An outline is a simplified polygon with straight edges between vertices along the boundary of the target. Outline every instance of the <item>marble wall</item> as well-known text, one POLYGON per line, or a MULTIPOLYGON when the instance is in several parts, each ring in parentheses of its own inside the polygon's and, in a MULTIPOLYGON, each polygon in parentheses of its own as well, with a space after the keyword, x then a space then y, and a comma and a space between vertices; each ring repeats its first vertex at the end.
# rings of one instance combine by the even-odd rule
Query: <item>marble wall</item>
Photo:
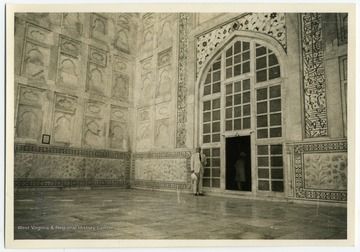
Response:
POLYGON ((234 13, 221 14, 171 13, 18 13, 15 18, 15 144, 20 147, 15 149, 15 178, 22 183, 56 183, 54 181, 78 181, 84 184, 94 181, 124 181, 134 187, 181 189, 190 189, 189 161, 190 151, 197 143, 196 99, 198 75, 216 50, 236 32, 253 32, 254 37, 271 37, 281 51, 283 98, 284 135, 280 142, 288 146, 285 174, 287 178, 285 189, 290 197, 308 200, 319 199, 324 200, 345 201, 347 184, 347 151, 343 144, 346 140, 346 121, 342 115, 347 108, 340 95, 344 90, 340 84, 339 59, 346 59, 347 45, 343 35, 338 42, 336 14, 234 13), (43 134, 50 135, 50 143, 42 142, 43 134), (104 153, 118 153, 121 157, 108 155, 104 153), (322 152, 313 147, 321 145, 322 152), (132 157, 131 173, 129 163, 132 157), (338 147, 334 149, 329 142, 338 147))
POLYGON ((131 118, 127 115, 132 109, 133 99, 132 94, 134 69, 132 68, 136 47, 137 14, 121 13, 18 13, 15 17, 15 48, 20 49, 15 51, 15 81, 16 119, 15 142, 24 143, 41 144, 42 134, 50 135, 50 145, 126 151, 130 150, 130 135, 129 126, 131 118))
POLYGON ((300 14, 266 13, 245 13, 227 20, 224 16, 218 15, 211 19, 208 14, 198 18, 200 24, 195 31, 200 35, 195 35, 196 56, 194 64, 196 68, 194 82, 203 77, 198 75, 213 55, 217 48, 221 48, 236 30, 254 32, 254 36, 261 33, 274 38, 282 47, 285 53, 280 59, 284 71, 282 72, 284 97, 284 122, 285 134, 281 140, 284 144, 293 148, 284 155, 284 162, 287 168, 283 172, 287 178, 285 190, 288 197, 299 199, 345 202, 347 198, 348 176, 346 137, 346 119, 343 115, 346 111, 346 83, 345 74, 341 74, 339 69, 347 69, 341 65, 347 54, 346 43, 341 32, 347 29, 345 23, 338 22, 339 14, 322 13, 300 14), (318 146, 322 151, 317 150, 318 146), (345 83, 345 87, 341 86, 345 83))
MULTIPOLYGON (((129 13, 16 13, 15 18, 15 81, 14 85, 15 97, 15 144, 52 148, 67 148, 99 151, 100 150, 117 151, 124 153, 130 152, 131 126, 131 113, 133 106, 133 99, 134 65, 136 50, 138 15, 129 13), (43 142, 44 134, 49 138, 49 142, 43 142)), ((126 182, 125 175, 128 165, 122 160, 104 157, 100 159, 73 155, 61 155, 50 153, 24 153, 15 148, 15 178, 23 181, 43 178, 54 180, 68 179, 73 180, 100 179, 126 182)))
POLYGON ((132 186, 137 187, 169 189, 189 189, 191 184, 189 178, 189 155, 188 149, 192 147, 192 137, 187 139, 187 135, 191 135, 193 126, 187 127, 191 114, 187 114, 189 87, 194 84, 187 81, 188 69, 188 54, 187 47, 190 46, 188 42, 191 19, 196 15, 187 13, 142 13, 140 19, 140 24, 138 30, 138 44, 137 67, 139 75, 136 79, 135 85, 134 104, 136 115, 134 119, 135 130, 133 139, 132 186))
POLYGON ((134 134, 133 149, 136 151, 146 151, 164 149, 173 149, 175 146, 175 119, 176 89, 177 85, 176 80, 177 73, 176 66, 178 50, 177 46, 178 38, 178 13, 142 13, 139 22, 138 35, 139 39, 137 44, 138 52, 136 59, 136 65, 139 73, 136 77, 134 100, 136 115, 134 121, 135 130, 134 134))

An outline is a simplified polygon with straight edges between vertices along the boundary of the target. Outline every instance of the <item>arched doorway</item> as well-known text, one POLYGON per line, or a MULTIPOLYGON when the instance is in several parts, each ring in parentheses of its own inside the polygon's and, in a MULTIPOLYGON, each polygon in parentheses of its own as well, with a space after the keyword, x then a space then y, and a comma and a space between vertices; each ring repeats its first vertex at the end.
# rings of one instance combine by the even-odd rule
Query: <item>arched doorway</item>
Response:
POLYGON ((209 190, 234 192, 239 191, 246 193, 275 195, 283 194, 285 182, 283 159, 283 145, 284 141, 283 118, 284 99, 283 84, 283 68, 281 64, 279 51, 277 47, 265 40, 247 36, 234 36, 215 52, 212 58, 199 76, 198 105, 198 141, 208 159, 205 168, 203 186, 209 190), (244 158, 245 171, 242 176, 241 190, 237 183, 239 179, 236 170, 236 164, 240 157, 240 153, 244 158))

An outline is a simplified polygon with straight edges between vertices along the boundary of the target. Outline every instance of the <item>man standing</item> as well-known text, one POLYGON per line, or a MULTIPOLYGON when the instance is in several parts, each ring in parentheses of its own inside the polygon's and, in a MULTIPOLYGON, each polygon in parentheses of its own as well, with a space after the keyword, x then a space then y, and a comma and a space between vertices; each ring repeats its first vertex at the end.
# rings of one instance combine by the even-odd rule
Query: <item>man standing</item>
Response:
POLYGON ((203 183, 203 179, 204 167, 206 164, 206 158, 205 154, 201 153, 201 148, 199 147, 197 148, 196 149, 196 153, 193 154, 191 160, 191 172, 195 174, 196 178, 193 183, 193 191, 195 196, 201 195, 202 196, 203 195, 202 191, 203 183))
POLYGON ((235 180, 237 184, 238 188, 238 190, 240 190, 244 189, 244 185, 246 181, 245 172, 245 160, 246 154, 243 152, 240 153, 240 157, 237 161, 235 165, 236 174, 235 176, 235 180))

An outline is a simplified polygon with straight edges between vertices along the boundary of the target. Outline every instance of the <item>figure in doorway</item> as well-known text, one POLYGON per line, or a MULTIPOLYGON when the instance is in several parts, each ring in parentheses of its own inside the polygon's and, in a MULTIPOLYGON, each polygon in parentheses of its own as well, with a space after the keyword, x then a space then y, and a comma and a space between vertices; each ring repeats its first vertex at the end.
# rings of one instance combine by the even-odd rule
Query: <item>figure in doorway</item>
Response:
POLYGON ((240 158, 236 161, 235 168, 236 171, 235 180, 237 184, 238 190, 240 190, 240 191, 244 189, 244 185, 246 181, 245 172, 245 163, 246 154, 243 152, 240 153, 240 158))
POLYGON ((201 195, 202 196, 203 195, 202 191, 203 183, 203 179, 204 167, 206 164, 206 155, 202 153, 201 152, 201 148, 200 147, 196 148, 196 153, 193 154, 191 158, 191 169, 192 175, 195 174, 197 178, 193 180, 193 191, 195 196, 201 195))

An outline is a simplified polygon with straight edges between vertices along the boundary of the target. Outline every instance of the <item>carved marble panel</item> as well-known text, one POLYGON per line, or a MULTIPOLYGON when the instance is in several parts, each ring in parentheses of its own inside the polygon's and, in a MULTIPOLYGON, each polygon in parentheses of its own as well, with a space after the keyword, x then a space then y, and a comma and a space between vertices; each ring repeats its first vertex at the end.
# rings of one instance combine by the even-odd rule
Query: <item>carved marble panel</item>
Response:
POLYGON ((56 84, 73 87, 78 87, 79 81, 79 72, 81 65, 81 63, 79 59, 75 57, 63 53, 59 53, 59 58, 56 81, 58 83, 56 84))
POLYGON ((172 70, 170 66, 169 65, 164 67, 159 68, 158 73, 158 79, 156 87, 156 97, 166 94, 167 94, 171 93, 172 83, 172 70))
POLYGON ((83 143, 83 147, 88 148, 95 148, 100 149, 104 147, 104 127, 102 119, 97 118, 88 116, 84 116, 83 135, 83 139, 82 137, 83 143))
POLYGON ((155 117, 158 121, 158 119, 162 119, 170 117, 170 104, 171 103, 167 102, 165 103, 164 103, 156 105, 155 112, 155 117))
POLYGON ((172 145, 172 142, 173 138, 171 132, 170 120, 169 118, 165 118, 165 119, 156 120, 155 129, 155 146, 164 148, 173 146, 172 145))
POLYGON ((43 113, 41 109, 42 108, 25 105, 19 104, 18 109, 17 115, 16 130, 16 137, 18 138, 36 140, 40 139, 41 131, 42 130, 43 114, 43 113))
POLYGON ((63 94, 57 93, 55 93, 55 109, 58 110, 65 111, 63 112, 75 113, 77 105, 77 98, 63 94))
POLYGON ((159 37, 164 40, 171 39, 172 32, 175 31, 172 28, 171 20, 165 19, 164 21, 163 19, 160 25, 159 33, 159 37))
POLYGON ((60 36, 60 41, 59 43, 60 47, 60 51, 72 56, 77 57, 80 55, 80 42, 73 40, 63 36, 60 36))
POLYGON ((150 129, 150 121, 146 121, 144 122, 139 122, 137 125, 137 132, 136 136, 137 144, 137 150, 142 151, 140 150, 145 150, 150 147, 150 129))
POLYGON ((76 109, 77 103, 77 98, 75 97, 68 96, 64 94, 55 93, 55 98, 54 102, 55 104, 55 108, 53 124, 53 141, 57 143, 71 143, 74 121, 74 117, 76 109))
POLYGON ((94 13, 92 13, 91 16, 90 35, 90 37, 96 40, 107 42, 108 28, 108 20, 104 17, 94 13))
POLYGON ((170 19, 164 19, 160 22, 157 40, 159 48, 160 47, 164 45, 171 44, 172 44, 174 31, 175 31, 174 21, 170 19))
POLYGON ((151 71, 150 73, 149 73, 142 75, 141 88, 141 100, 147 100, 152 98, 153 96, 152 85, 153 87, 153 79, 151 71))
POLYGON ((153 60, 152 62, 153 58, 151 57, 148 58, 141 61, 141 74, 143 74, 151 72, 153 69, 153 60))
POLYGON ((142 20, 144 28, 146 28, 153 25, 155 21, 154 13, 147 13, 142 16, 142 20))
POLYGON ((30 39, 39 43, 50 45, 52 44, 53 38, 53 33, 50 31, 37 26, 33 24, 27 23, 26 33, 27 39, 30 39))
POLYGON ((43 118, 42 105, 43 107, 44 90, 39 89, 27 86, 19 85, 18 93, 19 93, 17 113, 16 128, 16 137, 26 139, 37 140, 40 138, 42 126, 43 118))
POLYGON ((31 77, 35 79, 45 81, 45 80, 47 76, 48 68, 50 60, 50 49, 46 47, 30 42, 27 41, 25 44, 24 57, 23 56, 22 70, 22 74, 26 76, 31 77))
POLYGON ((154 27, 152 26, 143 31, 141 42, 140 49, 141 47, 141 52, 148 52, 153 50, 154 36, 154 27))
POLYGON ((90 61, 96 64, 101 66, 106 67, 107 63, 107 56, 106 52, 103 51, 97 48, 89 46, 89 57, 88 55, 89 61, 90 61))
POLYGON ((28 13, 27 14, 27 19, 32 21, 32 22, 40 25, 43 27, 48 28, 52 25, 54 24, 54 18, 53 13, 39 12, 30 12, 28 13))
POLYGON ((40 107, 44 104, 43 103, 44 90, 39 89, 26 86, 19 85, 19 103, 24 104, 31 105, 35 106, 40 107))
POLYGON ((118 72, 114 71, 113 74, 112 93, 111 91, 112 97, 113 98, 119 100, 127 101, 129 96, 129 76, 125 74, 122 74, 118 72))
POLYGON ((131 69, 131 65, 129 60, 123 57, 121 57, 114 55, 113 60, 113 69, 117 71, 129 73, 131 69))
POLYGON ((326 142, 310 143, 305 144, 301 143, 294 145, 294 152, 293 161, 295 174, 295 197, 313 200, 347 201, 347 141, 327 141, 326 142))
POLYGON ((158 54, 158 66, 162 66, 167 64, 171 64, 172 59, 171 50, 173 48, 169 48, 163 51, 158 54))
POLYGON ((148 121, 150 120, 150 108, 148 107, 144 108, 142 108, 138 109, 138 117, 137 121, 139 122, 148 121))
POLYGON ((126 13, 119 13, 121 14, 117 14, 116 20, 118 24, 122 25, 123 26, 129 27, 131 24, 131 18, 130 16, 125 14, 126 13))
POLYGON ((106 68, 89 62, 88 67, 88 72, 87 87, 87 91, 89 91, 94 92, 100 94, 104 94, 105 87, 106 83, 106 68))
POLYGON ((85 114, 89 115, 94 117, 103 118, 103 116, 105 112, 105 104, 103 103, 91 100, 87 100, 85 103, 85 114))
POLYGON ((110 115, 111 120, 113 120, 121 122, 127 122, 128 118, 128 109, 126 108, 121 107, 113 105, 111 105, 111 110, 110 115))
POLYGON ((74 118, 74 114, 59 111, 55 111, 54 117, 53 134, 53 141, 59 143, 70 143, 72 139, 73 125, 74 118))
POLYGON ((116 30, 112 44, 114 48, 118 50, 126 53, 130 53, 130 36, 131 36, 129 27, 118 24, 116 24, 116 30))
POLYGON ((160 181, 171 181, 186 182, 187 174, 186 163, 186 159, 169 159, 171 158, 163 159, 142 159, 135 159, 135 180, 160 181))
POLYGON ((314 189, 337 190, 347 190, 347 153, 322 153, 312 154, 304 154, 304 189, 314 189))
POLYGON ((61 24, 62 28, 69 32, 71 34, 75 36, 78 36, 82 34, 83 32, 83 18, 81 13, 75 13, 69 12, 67 13, 63 13, 62 15, 62 19, 61 24))
POLYGON ((127 124, 123 122, 120 122, 111 120, 110 123, 110 130, 109 134, 110 142, 110 147, 114 149, 120 150, 127 151, 128 147, 128 133, 127 124))

